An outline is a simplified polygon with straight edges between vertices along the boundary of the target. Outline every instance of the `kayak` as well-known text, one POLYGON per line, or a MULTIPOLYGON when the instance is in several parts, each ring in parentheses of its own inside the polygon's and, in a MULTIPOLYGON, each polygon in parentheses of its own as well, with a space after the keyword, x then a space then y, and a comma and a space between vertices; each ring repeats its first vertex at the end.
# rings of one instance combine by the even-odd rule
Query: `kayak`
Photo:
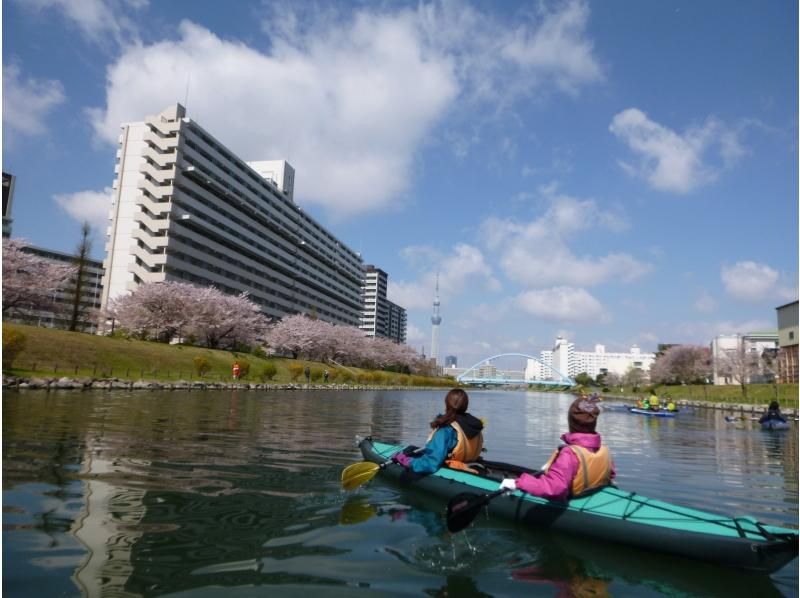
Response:
MULTIPOLYGON (((500 496, 486 504, 488 514, 529 526, 606 541, 762 573, 773 573, 792 561, 798 555, 798 530, 766 525, 750 517, 730 517, 666 503, 610 486, 586 496, 572 499, 566 503, 547 500, 517 490, 505 496, 500 496)), ((378 472, 384 477, 443 499, 448 500, 461 493, 487 494, 498 490, 501 479, 533 470, 510 464, 487 461, 479 461, 480 474, 444 467, 431 475, 419 476, 392 462, 378 472)), ((366 438, 358 442, 365 461, 382 464, 403 447, 366 438)))
POLYGON ((767 430, 784 430, 789 428, 789 423, 778 419, 770 419, 765 421, 760 424, 762 429, 767 430))
POLYGON ((677 415, 677 411, 655 411, 646 409, 642 409, 637 407, 628 407, 629 412, 648 416, 659 417, 674 417, 677 415))

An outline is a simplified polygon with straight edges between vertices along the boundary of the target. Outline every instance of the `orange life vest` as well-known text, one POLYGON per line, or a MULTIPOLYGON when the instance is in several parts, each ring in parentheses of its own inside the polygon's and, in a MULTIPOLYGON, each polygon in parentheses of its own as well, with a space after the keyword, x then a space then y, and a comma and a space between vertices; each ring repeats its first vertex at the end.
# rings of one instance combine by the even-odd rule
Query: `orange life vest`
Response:
POLYGON ((571 483, 570 492, 570 498, 577 497, 608 485, 611 483, 611 459, 607 447, 603 444, 595 453, 577 445, 567 445, 555 450, 543 468, 546 472, 557 457, 561 450, 568 448, 577 456, 579 464, 578 470, 571 483))
MULTIPOLYGON (((446 464, 451 467, 471 471, 475 471, 461 465, 467 462, 471 462, 477 460, 481 453, 483 448, 483 436, 481 431, 472 438, 468 438, 459 424, 455 420, 449 425, 457 432, 457 444, 447 456, 446 464)), ((430 441, 437 430, 433 429, 428 437, 427 442, 431 442, 430 441)))

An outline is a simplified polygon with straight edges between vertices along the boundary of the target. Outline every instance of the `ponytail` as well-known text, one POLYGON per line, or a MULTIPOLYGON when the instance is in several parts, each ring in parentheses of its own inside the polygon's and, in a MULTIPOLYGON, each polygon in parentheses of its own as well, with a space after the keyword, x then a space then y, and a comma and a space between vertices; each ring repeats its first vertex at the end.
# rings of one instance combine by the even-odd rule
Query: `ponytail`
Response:
POLYGON ((466 413, 469 403, 469 399, 467 393, 462 389, 455 388, 449 391, 445 398, 445 413, 438 416, 430 423, 431 429, 436 429, 448 426, 455 420, 457 415, 466 413))

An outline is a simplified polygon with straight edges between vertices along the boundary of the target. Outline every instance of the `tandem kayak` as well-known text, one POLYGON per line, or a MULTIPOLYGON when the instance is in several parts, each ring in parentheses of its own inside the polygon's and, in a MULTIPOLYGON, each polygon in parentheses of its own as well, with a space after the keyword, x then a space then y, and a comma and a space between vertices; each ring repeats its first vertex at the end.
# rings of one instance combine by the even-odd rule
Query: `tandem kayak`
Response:
POLYGON ((632 413, 656 417, 675 417, 678 412, 676 411, 656 411, 634 407, 628 407, 628 411, 632 413))
MULTIPOLYGON (((766 525, 750 517, 729 517, 680 506, 652 499, 611 486, 586 496, 563 503, 536 497, 518 490, 489 502, 486 507, 489 514, 534 527, 607 541, 763 573, 775 572, 793 560, 798 554, 798 530, 766 525)), ((385 477, 446 500, 464 492, 484 494, 498 490, 500 479, 532 470, 509 464, 484 461, 480 475, 445 467, 430 475, 419 476, 394 463, 382 468, 379 473, 385 477)), ((365 461, 382 464, 403 447, 365 438, 358 443, 365 461)))

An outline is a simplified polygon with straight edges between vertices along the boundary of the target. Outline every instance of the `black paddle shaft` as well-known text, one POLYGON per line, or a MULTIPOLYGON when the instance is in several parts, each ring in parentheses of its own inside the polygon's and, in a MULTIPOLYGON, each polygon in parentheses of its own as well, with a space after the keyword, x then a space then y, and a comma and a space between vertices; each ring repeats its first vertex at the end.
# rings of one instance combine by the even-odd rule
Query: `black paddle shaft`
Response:
POLYGON ((452 533, 456 533, 462 530, 471 524, 483 507, 488 504, 491 500, 509 491, 508 489, 503 488, 487 494, 461 493, 452 498, 448 503, 447 508, 447 528, 452 533))

